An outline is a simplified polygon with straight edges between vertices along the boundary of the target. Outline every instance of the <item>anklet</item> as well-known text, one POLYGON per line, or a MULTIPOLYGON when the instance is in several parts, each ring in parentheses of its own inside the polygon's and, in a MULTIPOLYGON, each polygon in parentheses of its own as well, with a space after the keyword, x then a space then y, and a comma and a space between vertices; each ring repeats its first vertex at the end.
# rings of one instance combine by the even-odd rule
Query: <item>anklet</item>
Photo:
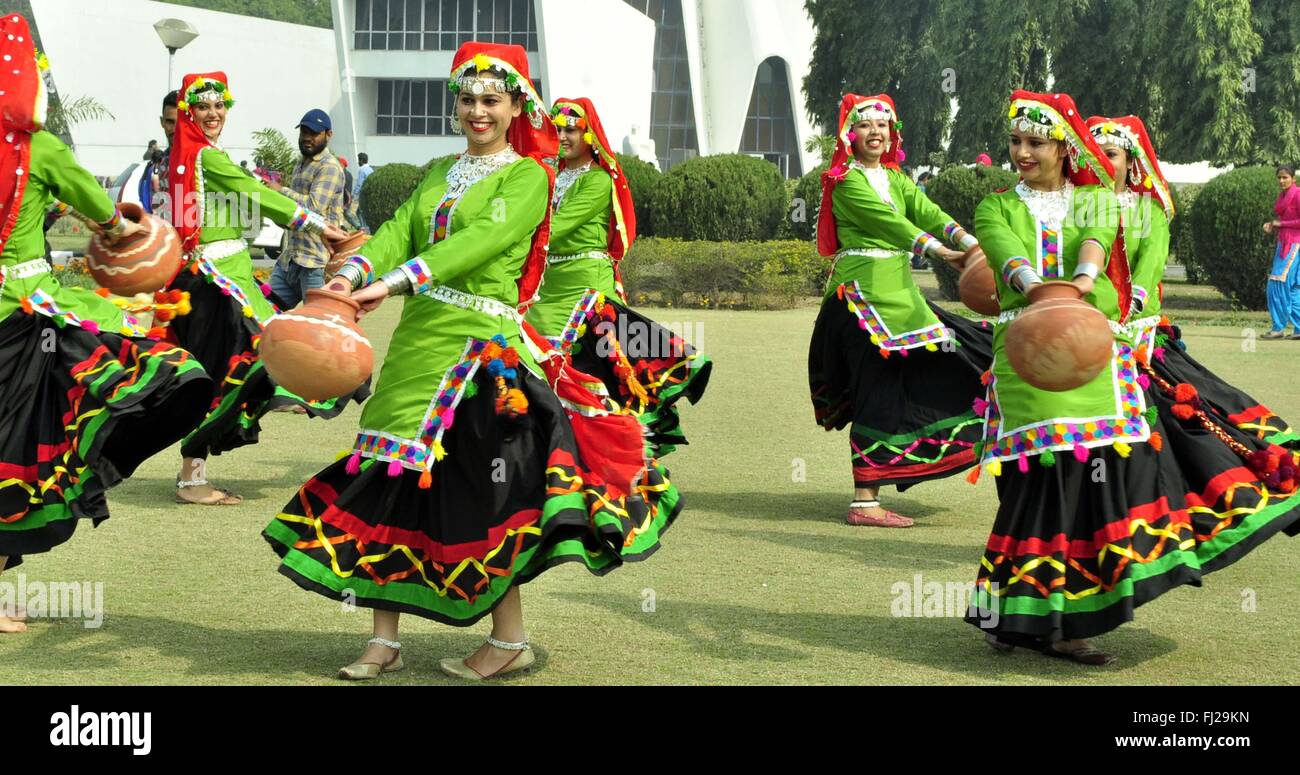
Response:
POLYGON ((379 645, 384 646, 395 651, 400 651, 402 647, 401 643, 376 636, 371 638, 367 642, 368 645, 379 645))
POLYGON ((501 641, 489 635, 486 642, 494 647, 502 650, 515 651, 521 651, 529 648, 529 642, 527 638, 520 642, 514 643, 501 641))

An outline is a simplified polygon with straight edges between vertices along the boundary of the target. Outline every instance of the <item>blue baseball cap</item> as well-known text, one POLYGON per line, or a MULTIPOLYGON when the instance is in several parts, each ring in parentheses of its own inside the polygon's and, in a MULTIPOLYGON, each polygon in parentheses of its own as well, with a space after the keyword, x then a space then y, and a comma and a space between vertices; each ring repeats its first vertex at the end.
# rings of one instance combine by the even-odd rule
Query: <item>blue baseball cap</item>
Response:
POLYGON ((324 111, 320 109, 314 109, 306 113, 296 128, 306 127, 313 132, 318 133, 332 129, 332 125, 328 114, 324 111))

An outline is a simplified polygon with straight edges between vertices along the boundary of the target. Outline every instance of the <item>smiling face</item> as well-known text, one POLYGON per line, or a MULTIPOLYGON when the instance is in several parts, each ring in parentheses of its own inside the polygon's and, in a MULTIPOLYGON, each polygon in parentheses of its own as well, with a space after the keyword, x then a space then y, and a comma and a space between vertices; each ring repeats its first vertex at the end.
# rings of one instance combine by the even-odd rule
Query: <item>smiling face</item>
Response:
POLYGON ((1294 175, 1288 170, 1284 169, 1277 171, 1277 179, 1281 190, 1285 191, 1291 187, 1295 181, 1294 175))
POLYGON ((852 129, 856 136, 852 144, 853 152, 856 158, 869 166, 873 166, 879 164, 881 157, 890 148, 890 121, 884 117, 875 119, 865 119, 856 123, 852 129))
POLYGON ((1033 188, 1044 190, 1054 190, 1060 188, 1064 179, 1063 163, 1067 155, 1066 146, 1063 141, 1049 140, 1028 132, 1013 130, 1010 135, 1009 144, 1010 158, 1024 181, 1033 188))
POLYGON ((558 129, 561 153, 567 162, 582 164, 592 156, 592 146, 584 140, 585 130, 578 127, 563 127, 558 129))
POLYGON ((472 155, 481 155, 501 151, 506 145, 506 138, 511 122, 522 114, 523 100, 521 95, 500 94, 491 92, 479 95, 463 90, 458 96, 456 106, 457 114, 467 138, 469 150, 472 155))
POLYGON ((217 98, 191 104, 190 109, 194 119, 209 140, 215 142, 220 138, 226 120, 227 108, 224 100, 217 98))

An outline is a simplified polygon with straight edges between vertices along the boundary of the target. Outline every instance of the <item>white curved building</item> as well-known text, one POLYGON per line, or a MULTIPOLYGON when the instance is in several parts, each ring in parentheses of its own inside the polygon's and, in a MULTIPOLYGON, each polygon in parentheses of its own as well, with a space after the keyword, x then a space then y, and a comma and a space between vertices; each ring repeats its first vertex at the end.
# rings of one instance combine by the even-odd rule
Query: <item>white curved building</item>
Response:
POLYGON ((817 160, 802 147, 816 132, 802 108, 801 90, 815 34, 801 0, 332 0, 336 45, 343 86, 341 114, 335 116, 335 148, 349 156, 365 151, 375 165, 398 161, 417 164, 464 147, 462 140, 451 134, 446 119, 451 107, 445 82, 456 47, 470 39, 522 44, 529 50, 531 71, 545 99, 587 96, 597 104, 611 142, 658 163, 662 170, 697 155, 739 152, 767 157, 792 178, 812 168, 817 160))

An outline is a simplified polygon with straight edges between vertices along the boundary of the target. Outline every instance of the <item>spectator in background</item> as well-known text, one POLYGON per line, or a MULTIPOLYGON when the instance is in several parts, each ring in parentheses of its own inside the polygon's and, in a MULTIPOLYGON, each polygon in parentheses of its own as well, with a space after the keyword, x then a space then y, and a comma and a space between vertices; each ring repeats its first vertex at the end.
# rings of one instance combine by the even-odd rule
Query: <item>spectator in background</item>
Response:
MULTIPOLYGON (((301 206, 319 214, 331 225, 338 226, 345 222, 344 203, 345 176, 342 166, 328 148, 333 129, 328 114, 318 108, 305 114, 299 125, 299 147, 302 157, 296 166, 288 188, 270 180, 266 185, 294 200, 301 206)), ((321 287, 324 283, 324 269, 331 252, 322 235, 300 231, 290 234, 288 249, 280 256, 270 282, 275 302, 283 309, 295 307, 305 296, 307 290, 321 287)))
POLYGON ((349 228, 355 230, 361 227, 357 214, 355 197, 353 193, 354 184, 352 174, 346 157, 338 156, 339 161, 344 170, 345 180, 344 194, 345 200, 344 215, 349 228))
POLYGON ((369 228, 365 223, 360 204, 361 200, 361 191, 366 179, 374 170, 368 162, 368 155, 365 153, 359 153, 357 158, 359 165, 353 189, 353 198, 356 208, 358 222, 363 230, 369 232, 369 228))
POLYGON ((916 179, 916 186, 924 193, 928 184, 934 176, 928 171, 921 173, 916 179))
POLYGON ((170 218, 171 207, 156 207, 159 201, 155 195, 165 195, 167 191, 167 177, 169 168, 172 139, 176 127, 178 95, 176 91, 171 91, 163 98, 160 117, 160 124, 167 140, 167 150, 158 150, 156 141, 149 143, 154 149, 140 183, 139 198, 143 208, 147 212, 157 214, 165 220, 170 218))
POLYGON ((152 160, 155 153, 158 149, 158 144, 157 140, 150 140, 142 158, 147 162, 152 160))
POLYGON ((1300 339, 1300 253, 1300 187, 1296 187, 1294 168, 1283 164, 1275 170, 1281 192, 1275 204, 1275 219, 1264 224, 1264 232, 1278 235, 1274 258, 1267 286, 1267 301, 1272 323, 1272 329, 1260 338, 1279 339, 1285 336, 1284 330, 1289 325, 1294 326, 1290 339, 1300 339))

